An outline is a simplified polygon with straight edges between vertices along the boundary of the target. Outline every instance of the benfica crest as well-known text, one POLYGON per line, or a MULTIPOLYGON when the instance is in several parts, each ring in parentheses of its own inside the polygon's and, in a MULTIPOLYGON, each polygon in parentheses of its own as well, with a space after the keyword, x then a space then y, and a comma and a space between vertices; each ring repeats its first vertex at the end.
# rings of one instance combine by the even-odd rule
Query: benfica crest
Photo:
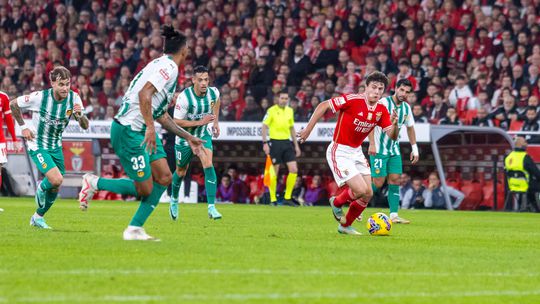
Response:
POLYGON ((73 154, 71 161, 72 167, 74 171, 79 172, 81 171, 83 164, 83 160, 80 156, 84 151, 84 149, 80 143, 73 143, 73 145, 70 149, 70 150, 73 154))

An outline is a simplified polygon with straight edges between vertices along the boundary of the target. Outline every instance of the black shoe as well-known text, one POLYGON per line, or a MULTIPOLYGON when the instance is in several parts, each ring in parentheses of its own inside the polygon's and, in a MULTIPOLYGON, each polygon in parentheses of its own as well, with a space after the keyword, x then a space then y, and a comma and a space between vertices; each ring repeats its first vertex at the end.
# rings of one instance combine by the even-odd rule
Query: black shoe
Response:
POLYGON ((298 207, 299 205, 294 202, 290 199, 286 199, 283 201, 283 205, 285 205, 293 207, 298 207))

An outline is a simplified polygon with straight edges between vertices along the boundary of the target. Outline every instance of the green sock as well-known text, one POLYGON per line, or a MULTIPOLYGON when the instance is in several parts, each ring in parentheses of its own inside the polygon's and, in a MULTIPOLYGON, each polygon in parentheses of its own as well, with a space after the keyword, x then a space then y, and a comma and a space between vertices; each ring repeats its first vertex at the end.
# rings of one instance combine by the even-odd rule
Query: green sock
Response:
POLYGON ((125 195, 138 196, 133 180, 127 179, 117 179, 99 178, 97 184, 97 189, 102 190, 109 191, 115 193, 125 195))
POLYGON ((207 197, 208 204, 214 204, 217 190, 217 179, 214 167, 212 165, 211 167, 205 168, 204 169, 205 181, 205 185, 207 197))
POLYGON ((373 194, 377 193, 378 189, 376 185, 373 183, 370 185, 372 186, 373 194))
POLYGON ((143 198, 139 207, 131 221, 129 225, 132 226, 142 227, 150 215, 154 210, 158 204, 162 194, 166 191, 167 187, 153 182, 153 190, 150 195, 143 198))
POLYGON ((56 199, 58 195, 58 189, 52 189, 45 192, 45 204, 43 208, 37 208, 36 213, 41 216, 45 216, 44 215, 51 207, 56 199))
POLYGON ((179 191, 182 181, 183 177, 179 176, 176 171, 173 173, 172 182, 172 187, 171 194, 171 198, 176 199, 178 199, 179 195, 179 191))
POLYGON ((399 186, 397 185, 389 184, 388 189, 388 201, 390 209, 390 213, 397 213, 399 208, 399 202, 400 198, 399 193, 399 186))
POLYGON ((40 189, 44 191, 45 192, 54 188, 47 178, 45 177, 42 181, 40 185, 40 189))

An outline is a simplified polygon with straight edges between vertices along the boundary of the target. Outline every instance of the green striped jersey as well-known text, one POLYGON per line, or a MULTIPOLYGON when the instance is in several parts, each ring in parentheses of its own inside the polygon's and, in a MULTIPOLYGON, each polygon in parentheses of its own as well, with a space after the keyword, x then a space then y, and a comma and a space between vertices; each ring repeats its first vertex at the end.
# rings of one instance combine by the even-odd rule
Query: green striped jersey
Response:
MULTIPOLYGON (((219 90, 214 87, 209 87, 206 92, 205 96, 200 97, 195 94, 194 87, 192 86, 185 89, 178 95, 176 102, 174 113, 174 118, 191 121, 200 120, 205 116, 214 113, 214 107, 220 96, 219 90)), ((194 136, 201 138, 204 136, 212 136, 212 129, 211 131, 212 124, 201 126, 184 128, 185 130, 194 136)), ((178 137, 176 139, 176 144, 181 144, 188 145, 182 138, 178 137)))
POLYGON ((147 64, 136 76, 131 82, 123 98, 123 102, 118 113, 115 117, 122 125, 130 126, 133 131, 144 131, 146 128, 144 120, 140 110, 139 97, 139 93, 147 82, 150 82, 155 88, 157 92, 152 96, 151 102, 153 119, 157 119, 165 113, 176 89, 178 73, 178 66, 169 55, 164 55, 147 64))
POLYGON ((17 104, 22 109, 26 109, 32 112, 32 124, 36 137, 33 141, 28 141, 28 148, 34 151, 38 149, 50 150, 58 148, 62 146, 62 135, 64 130, 68 124, 73 112, 73 106, 78 103, 83 109, 81 97, 76 93, 70 90, 66 99, 59 101, 55 100, 52 89, 33 92, 31 94, 23 96, 17 98, 17 104))
MULTIPOLYGON (((398 117, 398 127, 400 130, 403 125, 409 127, 414 126, 414 120, 411 109, 410 105, 406 102, 402 102, 398 107, 391 96, 380 99, 379 103, 385 106, 390 114, 391 116, 394 109, 397 113, 398 117)), ((375 127, 374 131, 376 148, 377 153, 385 155, 400 155, 399 140, 400 136, 398 134, 398 139, 395 141, 391 139, 384 133, 380 127, 375 127)))

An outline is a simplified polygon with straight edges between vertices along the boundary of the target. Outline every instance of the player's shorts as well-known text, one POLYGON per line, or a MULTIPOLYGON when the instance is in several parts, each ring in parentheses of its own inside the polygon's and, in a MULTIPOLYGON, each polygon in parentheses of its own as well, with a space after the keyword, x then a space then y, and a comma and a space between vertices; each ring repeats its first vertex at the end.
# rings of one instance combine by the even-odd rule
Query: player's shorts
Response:
POLYGON ((402 169, 402 160, 401 155, 388 155, 376 154, 375 156, 371 155, 370 158, 371 171, 372 177, 385 177, 390 174, 402 174, 403 170, 402 169))
POLYGON ((335 180, 339 187, 343 186, 347 181, 360 174, 363 175, 370 175, 370 168, 367 160, 362 151, 362 147, 354 148, 346 145, 338 144, 334 142, 331 142, 327 149, 326 155, 329 166, 333 174, 335 180))
POLYGON ((0 141, 0 164, 4 164, 7 163, 7 150, 6 143, 1 143, 0 141))
POLYGON ((122 165, 127 176, 134 181, 141 182, 151 178, 151 162, 155 161, 162 158, 166 158, 166 154, 161 141, 156 132, 156 149, 154 153, 149 154, 144 146, 141 146, 144 140, 144 132, 138 132, 134 131, 129 127, 123 125, 114 120, 111 127, 111 140, 112 146, 122 165))
MULTIPOLYGON (((175 150, 176 166, 180 168, 184 168, 189 165, 194 154, 193 153, 190 146, 188 145, 186 141, 182 140, 181 139, 181 143, 175 145, 175 150)), ((213 151, 212 139, 212 135, 204 135, 201 139, 207 141, 203 145, 203 147, 213 151)))
POLYGON ((293 144, 290 140, 278 140, 270 139, 270 155, 273 164, 285 164, 296 160, 295 150, 293 144))
POLYGON ((63 176, 65 172, 64 157, 62 147, 54 149, 50 150, 39 149, 35 150, 28 150, 28 153, 35 164, 37 168, 41 173, 45 174, 53 168, 57 167, 63 176))

